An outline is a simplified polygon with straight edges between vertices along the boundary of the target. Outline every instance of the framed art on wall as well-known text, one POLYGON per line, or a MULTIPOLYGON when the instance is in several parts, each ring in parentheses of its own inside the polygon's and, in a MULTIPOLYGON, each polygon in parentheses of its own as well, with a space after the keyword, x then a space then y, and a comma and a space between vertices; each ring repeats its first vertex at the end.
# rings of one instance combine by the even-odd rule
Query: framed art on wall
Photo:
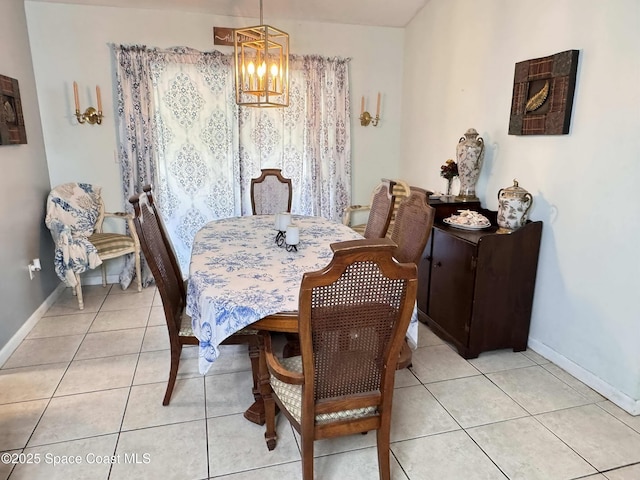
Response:
POLYGON ((27 140, 19 88, 17 80, 0 74, 0 145, 21 144, 26 144, 27 140))
POLYGON ((534 59, 516 63, 515 68, 513 91, 508 134, 513 135, 549 135, 568 134, 569 130, 577 72, 578 50, 570 50, 550 56, 534 59))

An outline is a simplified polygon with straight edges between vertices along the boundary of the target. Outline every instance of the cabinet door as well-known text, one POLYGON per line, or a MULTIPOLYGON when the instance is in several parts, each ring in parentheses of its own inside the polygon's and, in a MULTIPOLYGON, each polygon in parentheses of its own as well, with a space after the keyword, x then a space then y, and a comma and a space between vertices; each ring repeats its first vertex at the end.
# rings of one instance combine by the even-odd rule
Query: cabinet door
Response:
POLYGON ((433 229, 432 264, 428 315, 453 341, 458 343, 458 348, 467 349, 469 335, 469 324, 472 312, 475 270, 472 263, 476 249, 476 245, 448 234, 444 230, 433 229))
POLYGON ((427 314, 428 312, 428 304, 430 284, 430 277, 432 266, 432 239, 433 231, 429 238, 424 251, 421 257, 418 267, 418 281, 417 304, 418 308, 422 313, 427 314))

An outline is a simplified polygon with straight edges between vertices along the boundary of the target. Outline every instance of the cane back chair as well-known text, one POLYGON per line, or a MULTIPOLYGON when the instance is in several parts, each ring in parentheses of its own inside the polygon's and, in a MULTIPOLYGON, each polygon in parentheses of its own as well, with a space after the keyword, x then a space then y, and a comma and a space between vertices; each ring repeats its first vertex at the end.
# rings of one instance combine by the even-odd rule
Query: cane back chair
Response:
POLYGON ((435 216, 435 209, 428 204, 428 198, 431 192, 417 187, 411 186, 409 195, 400 204, 395 218, 395 222, 389 237, 398 245, 394 256, 400 263, 413 263, 418 264, 432 230, 435 216))
MULTIPOLYGON (((376 430, 380 479, 390 479, 389 456, 391 413, 396 365, 413 310, 417 291, 417 267, 412 264, 400 264, 393 259, 395 244, 387 238, 358 240, 331 244, 335 255, 329 265, 320 271, 305 273, 301 283, 299 305, 299 331, 301 346, 301 356, 279 359, 274 355, 269 334, 264 332, 266 361, 271 375, 272 398, 264 399, 268 426, 275 416, 275 402, 301 436, 303 480, 313 480, 314 440, 376 430)), ((275 441, 268 442, 268 448, 275 448, 275 441)))
MULTIPOLYGON (((398 208, 394 226, 390 234, 390 239, 398 245, 393 258, 402 263, 413 263, 418 266, 432 230, 436 210, 428 204, 428 199, 431 192, 417 187, 412 186, 408 197, 401 202, 398 208)), ((401 352, 397 368, 401 369, 411 366, 412 358, 412 352, 405 339, 401 352)))
POLYGON ((384 236, 389 237, 394 224, 397 211, 400 204, 409 194, 410 187, 406 182, 396 179, 392 180, 382 179, 380 184, 377 185, 373 192, 370 204, 366 205, 353 205, 346 208, 343 214, 343 224, 347 225, 367 238, 378 238, 384 236), (380 188, 384 189, 387 184, 390 188, 392 197, 392 205, 388 224, 382 235, 380 235, 380 227, 374 228, 365 234, 370 222, 375 221, 372 226, 380 223, 380 220, 370 218, 375 206, 378 212, 380 207, 373 204, 381 202, 386 206, 388 201, 380 197, 380 188), (360 212, 370 212, 367 223, 355 224, 356 218, 360 212), (378 201, 376 203, 376 197, 378 197, 378 201))
POLYGON ((292 195, 292 183, 291 179, 283 177, 280 169, 262 169, 259 177, 251 180, 251 197, 252 211, 254 215, 273 214, 291 211, 292 195))
MULTIPOLYGON (((199 341, 192 332, 191 319, 185 312, 186 300, 186 283, 183 279, 174 250, 154 202, 151 185, 143 187, 144 193, 132 196, 129 201, 133 206, 135 214, 133 221, 138 235, 143 253, 152 273, 161 297, 170 340, 171 360, 168 383, 163 402, 165 406, 169 404, 177 376, 181 352, 184 345, 198 345, 199 341)), ((253 395, 258 396, 259 353, 260 339, 257 331, 246 328, 227 338, 223 344, 249 344, 253 378, 253 395)))

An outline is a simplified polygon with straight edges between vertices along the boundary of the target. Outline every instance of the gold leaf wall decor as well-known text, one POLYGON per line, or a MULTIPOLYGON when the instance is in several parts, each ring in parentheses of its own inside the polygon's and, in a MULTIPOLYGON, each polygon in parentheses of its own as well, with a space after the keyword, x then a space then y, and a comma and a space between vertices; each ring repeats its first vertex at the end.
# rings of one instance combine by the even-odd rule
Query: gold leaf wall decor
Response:
POLYGON ((525 108, 527 112, 531 112, 536 110, 542 106, 546 100, 548 96, 549 90, 549 81, 547 80, 541 90, 530 98, 527 102, 525 108))

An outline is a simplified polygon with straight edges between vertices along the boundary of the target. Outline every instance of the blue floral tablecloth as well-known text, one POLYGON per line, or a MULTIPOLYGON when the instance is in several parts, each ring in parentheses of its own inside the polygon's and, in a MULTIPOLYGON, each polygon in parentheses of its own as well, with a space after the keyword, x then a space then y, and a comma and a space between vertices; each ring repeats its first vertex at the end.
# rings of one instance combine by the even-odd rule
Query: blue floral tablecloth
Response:
MULTIPOLYGON (((318 217, 292 216, 292 221, 299 226, 300 241, 297 252, 289 252, 275 244, 275 219, 273 215, 257 215, 222 219, 206 224, 196 235, 193 243, 188 286, 186 311, 191 316, 194 333, 200 341, 199 364, 200 373, 206 373, 219 354, 219 344, 235 332, 266 316, 280 312, 297 311, 300 282, 304 273, 321 269, 329 263, 333 255, 330 247, 331 243, 362 238, 359 234, 342 224, 318 217)), ((415 309, 406 338, 413 349, 417 343, 417 317, 415 309)))

